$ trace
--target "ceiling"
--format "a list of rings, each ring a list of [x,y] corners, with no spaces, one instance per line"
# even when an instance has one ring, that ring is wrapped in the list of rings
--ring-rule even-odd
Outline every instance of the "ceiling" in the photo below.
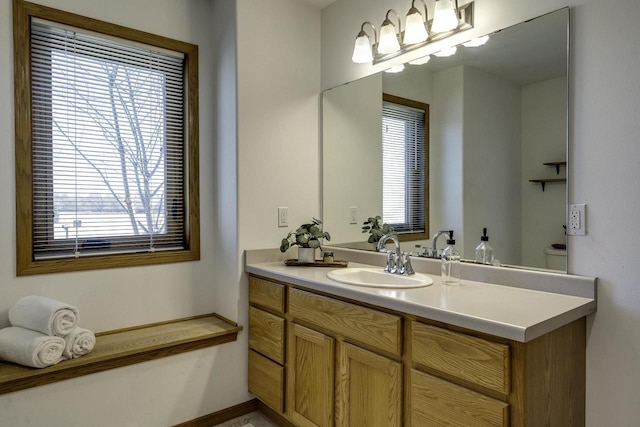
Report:
[[[337,0],[299,0],[313,5],[321,9],[331,4]]]
[[[486,45],[476,48],[459,48],[457,53],[453,56],[448,58],[438,58],[432,57],[429,63],[423,66],[433,71],[439,71],[459,65],[472,66],[489,73],[523,85],[567,75],[567,13],[551,13],[516,25],[494,33]]]

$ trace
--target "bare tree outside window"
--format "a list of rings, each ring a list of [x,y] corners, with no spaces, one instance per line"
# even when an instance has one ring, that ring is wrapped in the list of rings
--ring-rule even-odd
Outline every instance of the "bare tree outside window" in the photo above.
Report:
[[[76,231],[79,236],[162,234],[166,229],[165,186],[166,166],[165,129],[165,77],[162,73],[62,52],[52,52],[53,189],[55,197],[54,207],[60,227],[56,227],[56,237],[67,238],[68,231],[62,228],[71,221],[83,221]],[[116,228],[103,229],[100,218],[108,214],[111,222],[119,214],[128,217],[128,224],[119,222]],[[102,140],[98,147],[96,140]]]

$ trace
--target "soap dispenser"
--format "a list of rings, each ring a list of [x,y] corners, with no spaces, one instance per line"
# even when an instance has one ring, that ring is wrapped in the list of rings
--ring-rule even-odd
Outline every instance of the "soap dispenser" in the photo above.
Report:
[[[492,247],[488,243],[489,238],[487,235],[487,228],[483,228],[483,233],[480,244],[476,247],[475,252],[475,259],[476,263],[485,264],[493,264],[493,251]]]
[[[441,257],[441,275],[443,284],[450,285],[456,285],[460,283],[460,272],[461,268],[460,264],[461,256],[459,252],[455,247],[455,241],[453,237],[453,230],[449,230],[449,238],[447,241],[447,246],[443,251]]]

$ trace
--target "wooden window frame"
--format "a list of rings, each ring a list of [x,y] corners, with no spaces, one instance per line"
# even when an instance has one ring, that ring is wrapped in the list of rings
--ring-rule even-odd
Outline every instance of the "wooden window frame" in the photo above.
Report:
[[[36,4],[20,0],[13,0],[15,112],[16,216],[16,260],[18,276],[62,272],[191,261],[200,260],[199,185],[199,136],[198,101],[198,46],[191,44]],[[185,229],[185,249],[139,253],[98,255],[89,257],[35,260],[33,253],[33,236],[34,212],[33,208],[32,125],[31,64],[30,54],[31,48],[30,26],[31,18],[38,18],[106,35],[183,53],[185,64],[185,167],[188,171],[185,177],[185,207],[187,211]]]
[[[424,132],[425,138],[424,142],[425,158],[424,185],[424,196],[425,228],[425,232],[398,232],[399,241],[406,241],[425,240],[430,238],[429,235],[429,104],[424,103],[405,98],[383,93],[383,102],[389,102],[395,104],[403,105],[424,111],[424,119],[425,127]]]

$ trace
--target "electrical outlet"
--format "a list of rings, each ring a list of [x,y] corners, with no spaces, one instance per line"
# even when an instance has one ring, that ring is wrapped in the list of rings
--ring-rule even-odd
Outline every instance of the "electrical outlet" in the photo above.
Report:
[[[349,207],[349,224],[357,224],[357,207],[353,206],[351,207]]]
[[[278,227],[287,227],[288,225],[288,207],[278,207]]]
[[[586,204],[571,204],[569,207],[569,223],[567,229],[567,234],[572,235],[586,235]]]

